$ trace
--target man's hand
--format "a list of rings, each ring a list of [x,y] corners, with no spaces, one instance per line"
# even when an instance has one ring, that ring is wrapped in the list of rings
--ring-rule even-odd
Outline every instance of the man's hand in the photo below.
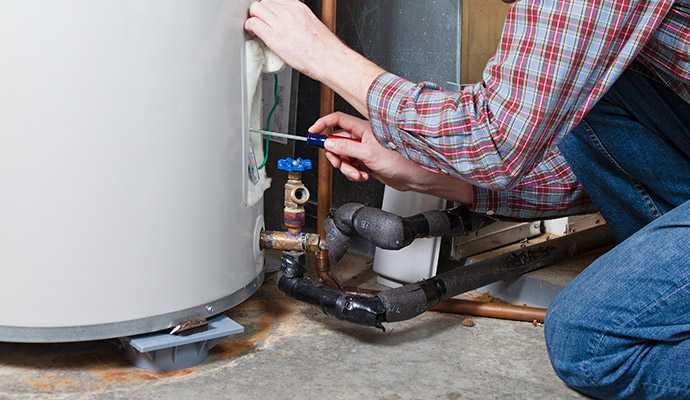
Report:
[[[319,62],[335,53],[344,51],[345,46],[311,11],[304,3],[294,0],[264,0],[252,3],[249,11],[250,17],[245,23],[245,29],[263,40],[266,45],[283,60],[294,68],[315,79],[319,79],[317,66]]]
[[[319,119],[308,131],[312,132],[320,132],[328,128],[339,126],[342,130],[334,133],[334,135],[359,139],[360,143],[347,140],[329,139],[325,141],[326,156],[334,167],[339,169],[350,180],[360,182],[368,180],[370,175],[384,183],[400,190],[410,190],[405,184],[404,176],[407,169],[402,167],[418,168],[397,153],[383,148],[375,138],[367,121],[338,112]]]
[[[401,191],[414,191],[431,194],[465,204],[471,204],[473,199],[473,192],[472,185],[459,179],[427,170],[418,166],[398,153],[387,149],[380,145],[372,132],[369,122],[343,113],[337,112],[320,119],[308,130],[313,133],[318,133],[328,128],[339,126],[343,130],[333,133],[335,135],[360,139],[361,143],[348,140],[330,139],[325,141],[326,155],[333,166],[339,169],[351,181],[360,182],[368,180],[372,176],[383,183]]]
[[[314,15],[308,7],[298,0],[264,0],[250,4],[250,17],[245,23],[245,29],[258,37],[277,55],[293,68],[329,86],[364,115],[368,115],[366,104],[366,96],[369,87],[376,77],[385,71],[346,46]]]

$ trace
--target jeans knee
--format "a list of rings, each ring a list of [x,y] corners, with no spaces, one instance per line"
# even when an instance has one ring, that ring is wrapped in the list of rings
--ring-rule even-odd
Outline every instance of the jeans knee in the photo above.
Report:
[[[587,380],[584,375],[585,365],[588,358],[585,353],[587,347],[586,342],[586,337],[577,332],[570,317],[573,315],[572,304],[568,304],[565,298],[558,296],[549,307],[545,320],[544,329],[546,345],[550,361],[555,372],[569,386],[579,388],[587,385]]]
[[[568,293],[561,293],[552,303],[549,307],[544,323],[546,345],[550,361],[555,372],[568,386],[589,395],[601,398],[614,398],[622,388],[618,379],[623,372],[621,368],[625,363],[626,355],[616,353],[614,349],[599,345],[601,336],[585,317],[586,302],[577,301],[577,296],[570,298]]]

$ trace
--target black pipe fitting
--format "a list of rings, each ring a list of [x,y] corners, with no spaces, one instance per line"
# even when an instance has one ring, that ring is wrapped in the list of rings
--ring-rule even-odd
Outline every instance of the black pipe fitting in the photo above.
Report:
[[[373,326],[386,331],[381,323],[385,321],[385,311],[380,299],[375,297],[351,296],[334,290],[325,286],[312,283],[309,279],[304,277],[306,256],[303,252],[286,252],[282,255],[281,266],[277,281],[279,289],[288,295],[300,301],[319,306],[324,313],[338,319],[362,325]]]
[[[297,278],[298,279],[303,277],[306,270],[306,253],[299,251],[284,251],[281,260],[281,265],[280,274],[284,276],[289,279]]]

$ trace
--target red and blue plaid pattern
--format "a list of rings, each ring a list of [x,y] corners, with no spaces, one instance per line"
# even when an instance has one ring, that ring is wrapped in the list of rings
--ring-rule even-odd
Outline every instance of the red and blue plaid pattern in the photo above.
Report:
[[[564,215],[592,211],[592,205],[556,146],[596,103],[634,59],[638,59],[684,99],[690,102],[690,0],[672,1],[575,0],[524,0],[514,4],[509,12],[497,53],[489,62],[483,74],[483,81],[456,93],[445,92],[438,86],[428,82],[415,84],[391,74],[381,74],[370,87],[367,100],[372,128],[380,142],[427,168],[461,178],[476,185],[474,211],[515,219],[525,219]]]

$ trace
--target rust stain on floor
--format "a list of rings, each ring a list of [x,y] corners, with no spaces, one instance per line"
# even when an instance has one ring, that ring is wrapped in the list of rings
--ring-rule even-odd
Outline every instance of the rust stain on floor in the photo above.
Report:
[[[254,351],[259,343],[267,338],[271,330],[279,319],[285,318],[287,313],[294,312],[286,301],[273,298],[266,298],[266,296],[257,296],[239,306],[226,312],[226,315],[245,327],[245,333],[237,337],[232,337],[227,339],[211,350],[212,354],[220,354],[221,359],[225,360],[238,357]]]
[[[189,375],[194,372],[194,368],[176,371],[153,371],[138,369],[131,369],[136,367],[130,367],[125,369],[109,369],[101,371],[94,371],[93,374],[106,383],[120,383],[136,381],[153,381],[161,379],[165,379]]]
[[[88,388],[93,390],[108,387],[112,384],[119,383],[144,382],[183,376],[191,374],[195,369],[188,369],[170,372],[152,371],[137,368],[129,364],[124,358],[124,353],[117,347],[100,342],[91,343],[94,351],[77,353],[71,352],[62,352],[47,359],[37,360],[26,357],[30,360],[17,368],[38,376],[27,378],[22,381],[27,388],[41,392],[62,392]],[[64,350],[64,345],[59,347]],[[42,372],[48,370],[52,372]]]
[[[195,367],[179,371],[163,372],[140,369],[128,364],[117,339],[77,343],[39,344],[0,343],[0,398],[4,387],[14,392],[63,393],[88,393],[92,395],[101,390],[110,390],[125,385],[144,384],[148,382],[199,375],[211,371],[233,359],[239,359],[260,350],[263,345],[269,345],[276,336],[284,337],[304,328],[301,324],[293,321],[298,314],[302,316],[296,319],[308,323],[303,317],[315,313],[313,307],[289,298],[277,289],[274,277],[269,277],[254,296],[224,314],[245,327],[245,333],[226,339],[210,351],[208,360]],[[281,352],[280,355],[289,356],[289,352]]]
[[[32,344],[0,343],[0,362],[5,366],[4,375],[8,377],[15,377],[11,384],[15,390],[20,387],[27,391],[47,393],[92,391],[111,388],[127,383],[143,383],[200,374],[217,366],[220,361],[236,358],[253,352],[268,336],[279,320],[286,318],[298,308],[295,302],[284,297],[269,281],[255,296],[225,313],[230,317],[245,327],[245,333],[225,340],[211,350],[207,361],[195,367],[178,371],[165,372],[145,370],[130,365],[126,360],[117,340],[58,344]],[[0,380],[0,390],[4,382]]]
[[[70,377],[65,377],[64,374],[56,373],[47,373],[40,377],[32,379],[28,379],[24,382],[35,391],[40,392],[51,392],[57,389],[62,390],[72,388],[77,388],[81,386],[79,382],[75,381],[75,379]]]

